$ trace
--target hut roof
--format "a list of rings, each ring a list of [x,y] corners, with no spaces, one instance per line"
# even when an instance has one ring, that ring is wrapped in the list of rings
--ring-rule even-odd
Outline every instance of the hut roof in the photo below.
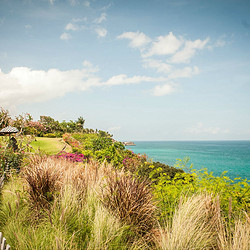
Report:
[[[9,126],[7,127],[6,127],[0,130],[0,134],[6,134],[17,133],[20,131],[18,129],[14,127]]]

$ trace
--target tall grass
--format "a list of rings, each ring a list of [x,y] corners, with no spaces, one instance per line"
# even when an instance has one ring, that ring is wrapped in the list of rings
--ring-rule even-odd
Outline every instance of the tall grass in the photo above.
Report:
[[[104,205],[99,196],[101,190],[106,181],[105,174],[113,169],[111,166],[98,165],[94,162],[84,165],[74,165],[66,161],[59,161],[55,159],[46,158],[40,159],[31,159],[31,162],[35,165],[30,165],[25,168],[23,174],[23,178],[18,178],[5,185],[1,199],[2,203],[0,206],[0,229],[13,249],[139,249],[140,242],[135,236],[132,242],[128,241],[130,233],[130,226],[121,221],[118,216],[108,210]],[[39,215],[43,215],[37,217],[37,211],[33,208],[39,208]]]
[[[145,235],[152,230],[156,223],[155,213],[156,207],[153,201],[153,197],[149,185],[146,181],[142,181],[130,175],[126,175],[125,173],[121,172],[117,173],[108,175],[106,188],[104,189],[103,196],[103,200],[105,205],[118,216],[121,220],[130,225],[133,226],[133,230],[137,233],[141,235]]]
[[[151,190],[147,182],[138,179],[120,170],[115,170],[111,165],[92,162],[81,164],[74,164],[68,161],[43,157],[30,158],[30,164],[24,168],[20,177],[13,177],[3,186],[0,202],[0,229],[13,249],[126,249],[193,249],[246,250],[250,249],[249,235],[250,231],[250,220],[246,213],[245,218],[236,219],[234,224],[227,223],[220,208],[219,197],[205,194],[197,194],[190,197],[183,197],[176,207],[173,215],[165,226],[159,226],[156,219],[157,210],[153,198]]]
[[[166,226],[160,229],[155,235],[156,243],[160,249],[174,250],[189,249],[204,249],[239,250],[248,250],[250,246],[250,242],[249,235],[250,231],[249,216],[244,223],[240,220],[237,221],[232,229],[225,221],[220,210],[219,197],[217,197],[215,201],[211,195],[199,194],[186,198],[184,202],[180,202],[174,213],[172,220],[168,222]]]
[[[31,164],[26,167],[24,173],[24,179],[26,180],[28,189],[29,197],[31,204],[35,209],[39,210],[42,208],[47,208],[50,206],[50,202],[53,201],[55,195],[60,189],[62,185],[64,172],[67,168],[71,166],[71,163],[64,160],[57,160],[52,158],[42,157],[43,158],[34,157],[30,162],[36,164]]]

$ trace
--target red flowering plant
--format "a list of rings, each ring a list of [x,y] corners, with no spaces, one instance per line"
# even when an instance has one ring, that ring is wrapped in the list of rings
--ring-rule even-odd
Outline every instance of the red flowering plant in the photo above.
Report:
[[[63,151],[56,155],[56,158],[61,158],[66,159],[73,162],[85,162],[86,158],[87,159],[83,154],[73,153],[68,153]]]
[[[70,134],[66,133],[63,135],[63,140],[67,143],[74,149],[74,148],[79,149],[80,149],[81,144],[80,143],[79,141],[73,138]]]

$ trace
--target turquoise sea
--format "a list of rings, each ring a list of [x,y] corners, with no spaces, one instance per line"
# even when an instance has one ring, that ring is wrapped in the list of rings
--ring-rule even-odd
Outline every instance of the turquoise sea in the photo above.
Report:
[[[168,165],[173,166],[176,162],[177,159],[182,159],[185,157],[189,157],[190,159],[189,163],[193,163],[195,169],[207,168],[209,172],[214,172],[214,175],[218,176],[224,171],[228,171],[227,174],[230,178],[240,177],[250,179],[250,141],[135,141],[136,146],[128,146],[126,147],[136,153],[145,154],[154,161],[159,161]]]

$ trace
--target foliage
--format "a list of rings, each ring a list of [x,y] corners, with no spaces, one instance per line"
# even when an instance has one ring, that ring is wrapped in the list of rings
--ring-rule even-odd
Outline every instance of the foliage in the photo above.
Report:
[[[157,183],[160,179],[161,176],[169,176],[166,178],[173,179],[177,173],[181,174],[185,172],[181,169],[175,168],[159,162],[155,162],[151,163],[147,162],[144,162],[138,169],[138,175],[149,179],[153,183]]]
[[[203,170],[194,170],[192,164],[188,169],[188,173],[177,173],[174,178],[171,179],[168,175],[161,174],[153,185],[155,196],[159,203],[161,211],[161,218],[171,217],[173,214],[174,208],[178,203],[182,195],[193,195],[191,194],[206,192],[214,196],[219,195],[220,198],[221,208],[228,221],[233,217],[237,217],[243,209],[248,212],[250,200],[250,188],[247,180],[243,180],[240,178],[236,178],[232,180],[223,173],[220,177],[216,177],[205,169]],[[179,160],[175,166],[186,170],[189,158],[184,160]]]
[[[63,139],[73,148],[73,152],[83,153],[88,159],[92,157],[100,162],[106,161],[112,164],[117,167],[122,166],[122,161],[123,160],[122,153],[123,149],[124,151],[124,146],[119,142],[114,141],[107,133],[104,137],[104,133],[99,134],[99,133],[88,134],[86,133],[75,133],[71,134],[64,134]]]
[[[24,157],[25,155],[24,148],[22,144],[22,140],[18,139],[17,145],[16,143],[17,148],[14,148],[12,144],[12,139],[10,142],[9,138],[6,138],[2,137],[0,141],[0,175],[4,173],[9,172],[12,170],[17,171],[19,171]]]
[[[83,154],[72,153],[68,153],[63,151],[56,155],[56,158],[61,158],[66,159],[73,162],[84,162],[86,158]]]
[[[0,173],[3,173],[7,171],[7,172],[11,170],[19,170],[23,159],[24,153],[20,152],[16,152],[11,148],[2,149],[1,145],[0,147]]]
[[[8,110],[6,110],[1,107],[0,108],[0,129],[1,129],[10,125],[11,119],[11,118],[9,114]]]
[[[30,135],[43,136],[43,134],[47,132],[46,128],[38,121],[34,121],[30,120],[32,121],[28,121],[27,125],[24,129],[24,134]]]
[[[46,137],[51,138],[56,138],[57,136],[53,133],[47,133],[42,136]]]

